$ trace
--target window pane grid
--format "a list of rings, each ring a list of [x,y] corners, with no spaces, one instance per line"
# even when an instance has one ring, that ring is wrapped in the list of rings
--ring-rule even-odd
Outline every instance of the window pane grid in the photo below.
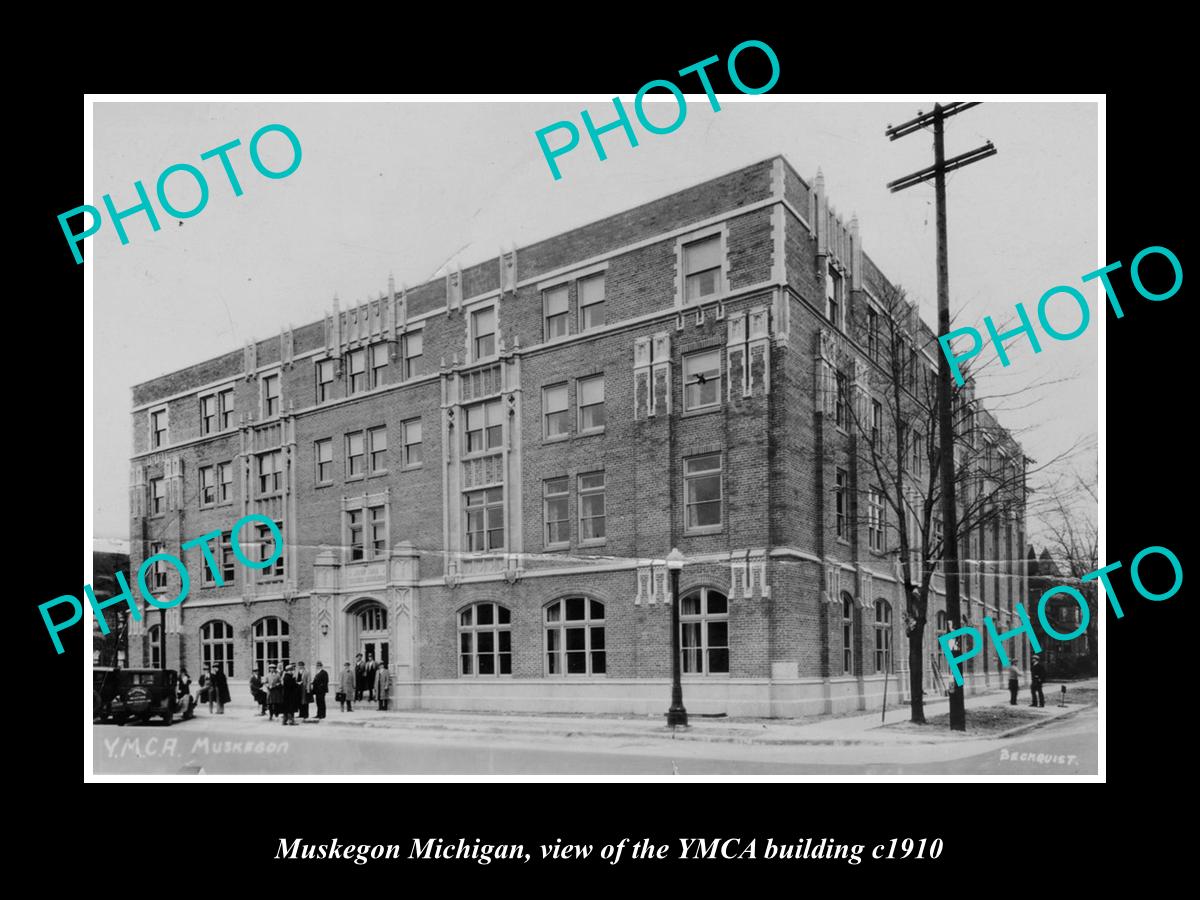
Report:
[[[511,613],[507,608],[491,603],[479,603],[462,611],[459,615],[460,674],[485,676],[512,675]]]
[[[703,588],[680,599],[680,629],[681,671],[690,674],[727,674],[729,670],[729,638],[728,603],[725,595],[713,590]]]
[[[545,609],[546,673],[550,675],[597,675],[606,673],[606,649],[604,625],[604,607],[602,603],[581,597],[573,597],[553,602]]]

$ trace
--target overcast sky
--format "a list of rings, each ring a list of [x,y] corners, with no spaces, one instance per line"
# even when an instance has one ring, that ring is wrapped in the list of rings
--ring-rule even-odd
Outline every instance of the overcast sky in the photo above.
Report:
[[[611,102],[600,99],[546,103],[96,103],[94,111],[94,206],[109,192],[118,210],[136,204],[133,181],[140,179],[152,195],[159,172],[177,162],[193,163],[208,175],[211,194],[205,210],[182,222],[159,212],[162,229],[155,234],[141,213],[124,221],[131,243],[121,246],[109,221],[86,245],[95,265],[95,539],[127,541],[132,385],[319,318],[329,310],[335,291],[345,307],[386,289],[388,273],[411,286],[428,280],[450,263],[474,264],[513,244],[520,247],[781,152],[808,181],[821,166],[831,202],[846,220],[857,212],[865,251],[920,304],[925,321],[936,324],[935,240],[932,185],[890,194],[886,182],[932,163],[931,137],[925,131],[890,143],[883,132],[932,103],[810,103],[722,96],[719,113],[701,96],[689,98],[687,119],[675,133],[658,136],[639,130],[639,147],[630,148],[619,130],[604,136],[609,158],[601,163],[586,142],[558,160],[564,177],[554,181],[534,138],[535,130],[589,108],[597,125],[610,120]],[[951,302],[964,323],[982,328],[983,315],[1002,321],[1021,300],[1034,317],[1038,298],[1052,285],[1073,284],[1101,264],[1097,242],[1097,120],[1095,104],[989,102],[947,121],[948,157],[993,140],[1000,153],[948,177]],[[1034,459],[1047,460],[1097,430],[1097,295],[1095,282],[1085,290],[1095,315],[1087,333],[1070,343],[1043,341],[1043,353],[1034,356],[1023,338],[1012,345],[1012,367],[981,377],[981,392],[1010,391],[1040,379],[1071,379],[1036,393],[1034,405],[998,414]],[[246,150],[252,133],[267,123],[284,123],[299,136],[304,155],[298,171],[280,181],[263,178],[252,168]],[[199,154],[236,138],[243,144],[230,154],[245,193],[235,198],[216,161],[200,162]],[[281,169],[290,158],[284,138],[272,134],[261,144],[268,166]],[[182,210],[195,204],[185,175],[174,175],[168,196]],[[1095,454],[1079,458],[1080,471],[1095,471]],[[650,113],[653,121],[669,122],[673,106]],[[1064,332],[1079,320],[1052,315]]]

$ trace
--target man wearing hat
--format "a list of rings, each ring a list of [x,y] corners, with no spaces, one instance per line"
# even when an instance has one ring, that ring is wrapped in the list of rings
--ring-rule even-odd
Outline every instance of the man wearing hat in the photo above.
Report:
[[[1045,700],[1043,690],[1044,670],[1042,662],[1041,655],[1036,653],[1032,655],[1031,668],[1031,687],[1032,701],[1030,705],[1036,707],[1045,707]]]
[[[326,717],[326,705],[325,698],[328,691],[329,681],[329,675],[323,668],[322,661],[316,661],[316,673],[312,676],[311,689],[316,705],[316,717],[318,722]]]

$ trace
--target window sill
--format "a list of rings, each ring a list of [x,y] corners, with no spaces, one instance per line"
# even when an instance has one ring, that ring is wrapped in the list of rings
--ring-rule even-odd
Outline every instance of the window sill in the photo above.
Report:
[[[836,537],[836,543],[849,547],[851,542],[847,538],[843,537]]]
[[[347,475],[344,480],[348,483],[351,482],[365,481],[366,476],[361,474],[355,475]]]
[[[568,442],[571,437],[571,433],[566,433],[562,434],[549,436],[543,436],[542,444]]]
[[[503,451],[503,447],[496,447],[487,450],[473,451],[468,454],[464,454],[460,459],[463,461],[485,458],[489,456],[499,455]]]
[[[725,525],[715,525],[693,528],[685,528],[684,536],[701,536],[722,533],[725,529]]]
[[[464,674],[460,673],[458,677],[461,679],[471,679],[475,680],[482,679],[510,679],[513,677],[511,673],[505,674],[501,673],[491,674]],[[490,626],[483,626],[486,628]]]
[[[720,412],[723,407],[720,403],[715,405],[702,407],[694,409],[686,409],[680,413],[680,418],[687,418],[705,415]]]
[[[581,540],[578,545],[580,547],[599,547],[604,546],[608,543],[606,538],[593,538],[595,539]]]
[[[568,541],[567,543],[559,543],[544,545],[544,552],[557,552],[561,553],[570,551],[570,545]]]
[[[415,464],[407,465],[401,468],[401,471],[416,471],[420,470],[424,468],[423,463],[419,463]]]
[[[598,428],[592,428],[584,430],[580,430],[576,432],[575,436],[581,438],[602,435],[606,432],[606,427],[600,427]]]
[[[332,487],[334,483],[333,481],[326,481],[322,482],[315,482],[314,487],[318,489]]]
[[[373,471],[366,476],[366,479],[370,479],[385,476],[389,474],[389,469],[381,469]]]

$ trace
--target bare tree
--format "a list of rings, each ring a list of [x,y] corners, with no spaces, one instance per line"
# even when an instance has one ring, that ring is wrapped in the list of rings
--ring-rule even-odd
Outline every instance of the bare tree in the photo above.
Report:
[[[933,578],[941,563],[945,544],[941,519],[941,455],[938,437],[936,368],[931,362],[941,350],[934,336],[899,286],[883,288],[877,307],[867,308],[857,326],[867,348],[867,362],[856,361],[851,384],[844,375],[838,375],[838,413],[849,423],[854,442],[859,485],[868,484],[865,516],[870,550],[892,556],[906,597],[903,619],[908,646],[912,722],[923,723],[924,636]],[[1039,466],[1025,456],[1016,441],[982,407],[983,398],[975,394],[974,372],[964,366],[964,386],[953,386],[957,495],[961,536],[1025,513],[1027,477],[1076,453],[1079,442]],[[1014,572],[1024,554],[1023,546],[1008,562]],[[1052,383],[1044,381],[1033,386],[1041,389]]]

